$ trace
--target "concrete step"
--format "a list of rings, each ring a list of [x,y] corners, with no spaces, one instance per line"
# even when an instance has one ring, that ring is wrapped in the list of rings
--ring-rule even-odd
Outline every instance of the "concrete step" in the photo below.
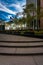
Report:
[[[28,42],[23,41],[25,42],[22,41],[21,44],[19,40],[19,42],[14,41],[16,42],[8,42],[10,41],[7,42],[3,41],[5,42],[0,41],[0,55],[16,55],[20,54],[18,55],[23,54],[21,55],[26,54],[30,54],[28,55],[37,54],[43,54],[43,42],[38,41],[36,42],[30,42],[32,41]]]
[[[43,47],[38,47],[40,48],[36,47],[38,48],[6,48],[0,47],[0,54],[43,54]]]
[[[9,47],[13,48],[20,47],[43,47],[43,42],[39,42],[35,43],[37,42],[31,43],[12,43],[4,42],[0,42],[0,47]]]
[[[4,34],[0,34],[0,41],[43,41],[43,39],[30,37],[26,37],[22,36],[12,35]]]

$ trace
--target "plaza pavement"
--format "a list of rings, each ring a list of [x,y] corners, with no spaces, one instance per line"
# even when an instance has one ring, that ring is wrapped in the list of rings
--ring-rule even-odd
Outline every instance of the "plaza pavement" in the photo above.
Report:
[[[43,54],[42,56],[38,55],[40,56],[35,55],[37,56],[1,56],[0,54],[0,65],[43,65]]]

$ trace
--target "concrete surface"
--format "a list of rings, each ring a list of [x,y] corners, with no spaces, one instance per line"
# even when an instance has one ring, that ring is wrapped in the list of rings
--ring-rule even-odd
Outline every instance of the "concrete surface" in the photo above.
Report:
[[[0,35],[0,41],[39,41],[43,40],[43,39],[34,38],[30,37],[26,37],[13,35],[1,34]]]
[[[43,65],[43,55],[41,56],[0,56],[0,65]]]
[[[38,46],[42,45],[43,47],[43,42],[39,42],[35,43],[37,42],[31,43],[14,43],[4,42],[0,42],[0,45],[3,46]]]
[[[8,56],[0,55],[0,65],[43,65],[43,55],[37,55],[33,56],[35,55],[31,56],[33,55],[29,56]],[[39,47],[35,48],[37,47],[31,48],[9,48],[5,47],[4,49],[4,47],[0,47],[0,53],[5,53],[3,52],[10,53],[42,53],[43,51],[43,47]],[[13,35],[0,34],[0,41],[43,41],[43,39],[34,38],[30,37],[25,37]],[[37,46],[42,45],[43,45],[43,42],[31,43],[10,43],[4,42],[0,42],[0,45],[15,46],[34,46],[39,45]]]
[[[4,48],[0,47],[0,53],[9,53],[13,54],[11,53],[16,54],[26,54],[39,53],[43,53],[43,47],[37,48]]]

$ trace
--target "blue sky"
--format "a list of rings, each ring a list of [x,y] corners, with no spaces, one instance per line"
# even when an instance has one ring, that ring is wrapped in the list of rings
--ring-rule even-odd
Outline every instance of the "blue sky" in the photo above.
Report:
[[[10,17],[14,17],[15,16],[17,12],[23,12],[23,7],[22,6],[26,4],[26,0],[0,0],[0,18],[4,19],[5,21],[9,21],[10,19]]]

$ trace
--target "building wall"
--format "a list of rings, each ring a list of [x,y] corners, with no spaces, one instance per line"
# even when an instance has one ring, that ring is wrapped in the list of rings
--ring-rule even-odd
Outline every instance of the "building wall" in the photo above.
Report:
[[[40,20],[40,29],[43,29],[43,16]],[[41,7],[43,8],[43,0],[40,0],[41,3],[40,4]],[[41,9],[42,12],[43,10],[43,9]]]
[[[27,4],[34,3],[37,8],[37,5],[40,5],[38,6],[43,8],[43,0],[26,0],[27,2]],[[37,25],[39,29],[43,29],[43,17],[39,19],[41,20],[37,22]],[[43,9],[40,9],[40,11],[43,11]],[[38,12],[38,14],[39,14],[39,13]],[[40,27],[39,28],[39,26],[40,26]]]

